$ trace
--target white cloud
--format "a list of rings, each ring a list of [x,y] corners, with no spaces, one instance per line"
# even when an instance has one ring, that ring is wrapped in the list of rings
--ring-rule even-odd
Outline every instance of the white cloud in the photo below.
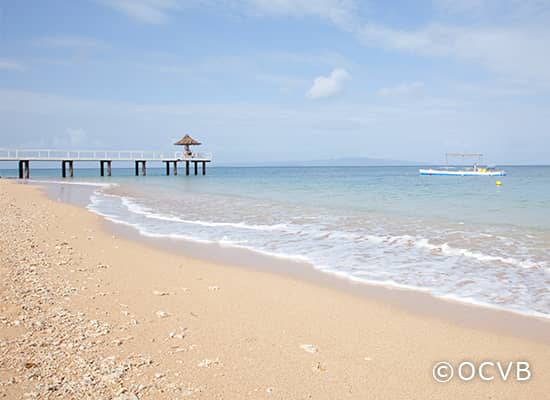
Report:
[[[344,69],[338,68],[333,70],[329,76],[320,76],[315,79],[312,86],[305,95],[311,99],[315,99],[331,97],[342,91],[344,83],[351,78],[350,74]]]
[[[399,29],[362,19],[360,5],[364,7],[364,3],[352,0],[241,0],[232,3],[248,9],[252,14],[282,16],[308,16],[321,18],[329,21],[341,29],[355,34],[365,45],[385,48],[427,57],[439,57],[480,65],[492,71],[496,71],[514,79],[529,79],[542,80],[550,84],[550,53],[547,49],[550,42],[550,32],[548,21],[550,14],[547,0],[432,0],[435,9],[452,14],[460,14],[467,18],[467,22],[455,24],[437,23],[437,12],[432,22],[417,28]]]
[[[385,87],[378,90],[377,94],[384,96],[409,95],[408,94],[416,93],[424,87],[424,83],[419,81],[414,81],[416,82],[404,83],[390,87]]]
[[[550,83],[550,53],[547,49],[550,40],[548,0],[433,0],[435,9],[450,13],[473,17],[474,24],[470,23],[457,25],[432,23],[412,29],[397,29],[384,25],[364,21],[360,14],[360,2],[352,0],[241,0],[236,2],[226,2],[246,9],[251,15],[296,16],[309,16],[321,18],[331,22],[340,29],[354,33],[365,45],[385,48],[427,57],[441,57],[481,65],[489,70],[498,72],[515,79],[537,79]]]
[[[157,24],[165,22],[168,19],[169,13],[180,8],[183,4],[183,2],[175,0],[98,0],[99,2],[108,6],[138,21],[153,24]]]
[[[432,0],[435,13],[433,22],[416,28],[400,29],[365,21],[360,14],[366,3],[355,0],[145,0],[96,0],[137,20],[150,23],[161,23],[166,21],[173,12],[195,6],[208,6],[214,9],[227,8],[243,15],[256,16],[315,17],[328,21],[343,30],[355,34],[365,45],[379,47],[426,57],[438,57],[479,65],[513,79],[534,80],[550,83],[550,53],[546,49],[550,40],[548,0]],[[437,23],[437,11],[464,16],[470,20],[456,25]]]
[[[550,40],[550,32],[543,30],[512,28],[469,28],[441,25],[432,25],[416,30],[397,30],[371,24],[367,24],[358,33],[360,38],[366,45],[377,46],[424,56],[430,56],[456,59],[462,61],[478,63],[491,70],[510,75],[516,78],[529,79],[541,79],[550,83],[550,70],[546,67],[550,62],[550,54],[547,50],[547,45]]]
[[[0,70],[22,71],[26,69],[26,66],[16,61],[8,59],[0,59]]]
[[[358,6],[356,0],[96,0],[99,2],[138,21],[154,24],[165,23],[172,12],[195,6],[209,6],[213,8],[226,7],[241,14],[259,16],[290,16],[294,17],[313,16],[321,18],[331,22],[344,29],[349,29],[353,23]]]

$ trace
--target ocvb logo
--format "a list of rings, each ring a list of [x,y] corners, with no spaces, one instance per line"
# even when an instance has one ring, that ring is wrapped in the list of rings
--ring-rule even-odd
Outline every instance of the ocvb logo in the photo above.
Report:
[[[462,381],[466,382],[474,380],[477,377],[484,381],[492,381],[496,379],[505,382],[511,379],[520,382],[530,380],[532,375],[529,362],[525,361],[512,361],[505,363],[498,361],[483,361],[477,364],[470,361],[462,361],[455,368],[450,362],[442,361],[435,364],[432,371],[433,377],[438,383],[445,383],[450,381],[456,376]]]

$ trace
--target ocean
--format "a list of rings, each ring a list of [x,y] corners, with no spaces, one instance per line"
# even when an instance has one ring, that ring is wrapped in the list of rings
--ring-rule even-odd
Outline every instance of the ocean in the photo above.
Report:
[[[248,168],[210,167],[207,176],[162,176],[164,170],[148,168],[148,177],[133,177],[133,169],[114,169],[112,178],[99,178],[97,169],[76,170],[77,177],[72,182],[98,184],[86,207],[114,222],[132,226],[144,236],[173,238],[179,240],[220,244],[224,246],[244,248],[270,256],[306,261],[320,271],[367,283],[429,292],[436,296],[550,319],[550,167],[507,167],[508,177],[439,177],[419,176],[417,167],[253,167]],[[31,171],[33,178],[53,181],[59,170]],[[502,187],[494,185],[497,179],[502,181]]]

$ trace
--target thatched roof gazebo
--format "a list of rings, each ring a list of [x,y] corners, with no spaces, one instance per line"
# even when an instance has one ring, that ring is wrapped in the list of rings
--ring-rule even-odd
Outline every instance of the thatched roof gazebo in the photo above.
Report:
[[[199,142],[187,134],[184,137],[178,141],[173,144],[176,145],[183,145],[185,150],[186,155],[191,155],[192,153],[190,150],[190,146],[199,145],[201,145],[201,142]]]
[[[175,143],[173,144],[176,145],[182,145],[186,146],[197,145],[201,145],[201,142],[199,142],[194,139],[187,134],[184,137]]]

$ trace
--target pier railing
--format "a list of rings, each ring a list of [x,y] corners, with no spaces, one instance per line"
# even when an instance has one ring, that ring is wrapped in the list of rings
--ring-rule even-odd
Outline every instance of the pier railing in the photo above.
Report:
[[[209,161],[213,158],[211,153],[198,152],[194,152],[187,154],[183,151],[144,151],[126,150],[122,151],[104,150],[67,150],[45,149],[18,149],[0,148],[0,160],[10,161],[25,160],[56,161],[70,160],[79,161],[100,161],[104,160],[121,161],[131,161],[138,160],[155,161],[178,160],[205,160]]]

